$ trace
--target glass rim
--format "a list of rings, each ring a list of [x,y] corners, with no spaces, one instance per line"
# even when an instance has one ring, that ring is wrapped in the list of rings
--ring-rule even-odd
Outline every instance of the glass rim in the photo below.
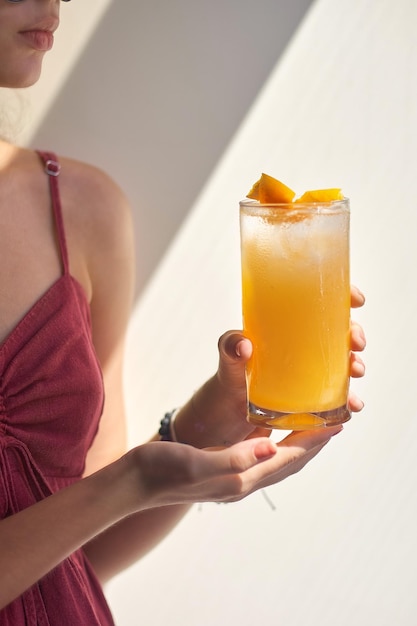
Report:
[[[331,208],[340,205],[349,207],[350,204],[348,196],[341,199],[326,201],[304,202],[292,202],[282,203],[284,202],[276,203],[272,202],[262,203],[257,200],[246,199],[239,201],[239,207],[258,208],[282,208],[282,209],[295,211],[300,209],[317,208],[323,207],[324,208]]]

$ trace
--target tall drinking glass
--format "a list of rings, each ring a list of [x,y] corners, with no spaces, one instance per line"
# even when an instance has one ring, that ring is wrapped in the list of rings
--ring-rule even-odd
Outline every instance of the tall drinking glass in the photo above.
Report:
[[[246,370],[248,397],[248,421],[262,427],[300,430],[334,425],[347,421],[350,417],[347,401],[349,380],[350,342],[349,199],[321,203],[262,204],[247,200],[240,202],[243,325],[245,334],[253,343],[253,353]]]

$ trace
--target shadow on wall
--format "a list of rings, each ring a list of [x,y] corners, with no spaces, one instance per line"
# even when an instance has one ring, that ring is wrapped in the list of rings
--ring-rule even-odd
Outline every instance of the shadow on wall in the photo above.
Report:
[[[91,162],[105,169],[118,181],[130,198],[134,211],[137,251],[137,291],[139,295],[225,148],[313,0],[247,0],[213,0],[209,2],[186,0],[139,2],[124,0],[124,7],[115,2],[111,4],[85,51],[34,137],[32,145]]]

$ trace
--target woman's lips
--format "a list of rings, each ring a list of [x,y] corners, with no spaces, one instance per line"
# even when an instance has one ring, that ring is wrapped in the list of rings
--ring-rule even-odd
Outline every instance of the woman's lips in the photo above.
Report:
[[[34,49],[40,51],[49,51],[53,47],[54,39],[53,33],[49,30],[35,29],[37,30],[29,30],[20,32],[20,34],[29,45]]]

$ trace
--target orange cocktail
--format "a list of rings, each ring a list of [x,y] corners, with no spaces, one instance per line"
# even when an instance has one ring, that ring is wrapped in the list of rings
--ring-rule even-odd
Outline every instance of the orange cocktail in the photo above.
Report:
[[[347,408],[350,351],[349,200],[343,199],[327,202],[294,202],[283,204],[264,204],[251,200],[240,202],[242,273],[243,319],[245,335],[252,340],[253,354],[247,368],[248,400],[248,418],[251,422],[272,428],[297,429],[313,428],[343,422],[351,417]]]

